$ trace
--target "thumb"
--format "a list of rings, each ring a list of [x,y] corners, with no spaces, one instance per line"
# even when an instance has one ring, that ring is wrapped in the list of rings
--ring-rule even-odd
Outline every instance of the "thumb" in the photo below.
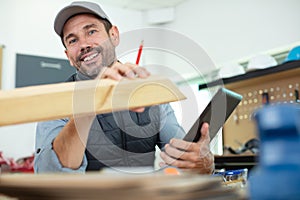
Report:
[[[205,143],[209,144],[210,142],[209,128],[209,124],[205,122],[205,123],[202,124],[201,128],[200,132],[201,130],[201,137],[199,141],[196,143]]]

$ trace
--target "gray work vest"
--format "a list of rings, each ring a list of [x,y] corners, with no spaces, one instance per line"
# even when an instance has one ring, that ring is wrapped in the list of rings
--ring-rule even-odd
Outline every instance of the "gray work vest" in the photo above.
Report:
[[[161,143],[159,138],[160,122],[160,113],[159,106],[153,106],[151,107],[147,107],[143,113],[139,113],[128,111],[123,111],[97,115],[92,125],[90,130],[86,149],[85,153],[88,161],[87,171],[94,170],[98,170],[104,167],[128,167],[153,166],[155,157],[155,146],[158,145],[161,149]],[[75,75],[73,75],[66,81],[75,81]]]

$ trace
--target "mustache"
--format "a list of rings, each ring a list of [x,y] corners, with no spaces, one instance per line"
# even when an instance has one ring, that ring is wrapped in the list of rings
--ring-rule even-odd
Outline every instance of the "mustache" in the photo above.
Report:
[[[99,46],[93,48],[89,47],[88,47],[82,50],[80,54],[77,56],[76,61],[79,62],[80,62],[83,55],[91,52],[96,52],[100,54],[102,51],[103,53],[103,47]]]

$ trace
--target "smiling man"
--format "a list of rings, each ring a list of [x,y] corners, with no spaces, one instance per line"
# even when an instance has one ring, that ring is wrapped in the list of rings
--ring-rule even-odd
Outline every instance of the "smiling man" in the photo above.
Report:
[[[164,150],[161,154],[163,161],[160,166],[170,165],[187,170],[191,170],[200,173],[212,173],[214,166],[213,156],[209,149],[209,143],[208,124],[204,124],[201,129],[202,138],[197,143],[182,141],[185,133],[177,121],[170,104],[163,105],[140,108],[130,111],[123,111],[104,114],[75,117],[38,123],[36,133],[36,148],[34,168],[36,173],[49,172],[83,172],[93,170],[98,170],[104,167],[127,167],[154,166],[155,150],[156,145]],[[64,8],[57,14],[54,25],[55,32],[59,35],[65,48],[65,52],[72,66],[78,71],[70,77],[68,81],[78,81],[107,78],[120,81],[123,77],[130,78],[136,77],[145,78],[151,75],[146,69],[131,63],[122,64],[117,60],[115,49],[120,41],[118,28],[112,25],[109,19],[100,6],[93,2],[75,2]]]
[[[70,61],[71,65],[75,67],[84,74],[92,78],[96,78],[100,71],[103,67],[109,67],[118,61],[116,59],[115,48],[118,43],[118,30],[116,26],[110,27],[108,33],[106,30],[104,24],[99,21],[94,15],[78,15],[73,17],[65,24],[62,38],[67,50],[65,51],[67,56]],[[85,44],[89,44],[88,48],[83,47]],[[85,22],[89,22],[88,24]]]

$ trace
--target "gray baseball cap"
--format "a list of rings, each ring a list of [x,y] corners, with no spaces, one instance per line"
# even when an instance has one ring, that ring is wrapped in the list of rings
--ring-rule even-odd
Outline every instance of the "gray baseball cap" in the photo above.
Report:
[[[77,2],[73,2],[68,6],[64,7],[57,15],[54,22],[54,29],[57,34],[62,38],[63,28],[65,24],[71,17],[76,15],[78,14],[82,14],[87,13],[94,14],[100,17],[109,21],[110,22],[109,18],[108,17],[99,5],[95,3],[83,1],[75,1]]]

